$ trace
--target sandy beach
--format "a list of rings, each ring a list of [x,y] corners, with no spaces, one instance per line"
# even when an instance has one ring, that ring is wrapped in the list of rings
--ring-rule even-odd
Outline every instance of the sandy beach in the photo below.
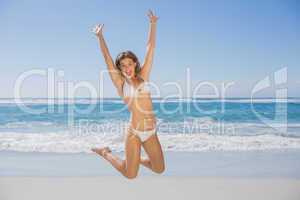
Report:
[[[262,178],[264,179],[252,178],[233,178],[211,177],[147,177],[131,180],[113,176],[105,176],[101,177],[0,177],[0,199],[5,200],[29,199],[32,200],[42,199],[46,200],[55,199],[71,199],[75,200],[80,199],[147,199],[208,199],[213,200],[217,199],[244,200],[300,200],[300,180],[292,179]]]
[[[226,151],[190,152],[165,152],[166,170],[163,174],[157,175],[141,165],[139,171],[139,177],[150,176],[156,176],[207,177],[232,177],[285,178],[300,179],[300,150],[289,150],[255,151]],[[112,166],[101,157],[93,153],[52,153],[30,152],[0,151],[0,176],[49,176],[62,177],[87,176],[91,177],[100,176],[113,176],[122,177]],[[124,151],[116,154],[124,159]],[[144,150],[141,155],[145,157]]]
[[[138,178],[131,180],[124,178],[100,157],[94,154],[78,153],[70,154],[4,151],[0,152],[0,199],[7,200],[24,199],[28,200],[43,199],[136,199],[170,198],[175,199],[245,199],[296,200],[300,199],[300,154],[298,150],[278,150],[276,151],[217,152],[166,152],[167,169],[163,174],[158,175],[141,166]],[[117,153],[122,157],[124,153]]]

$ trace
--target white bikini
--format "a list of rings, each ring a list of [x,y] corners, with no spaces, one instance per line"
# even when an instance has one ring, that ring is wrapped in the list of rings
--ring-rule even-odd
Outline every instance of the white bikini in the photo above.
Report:
[[[129,96],[127,97],[132,97],[137,95],[137,92],[150,92],[150,88],[149,83],[148,81],[144,81],[140,86],[139,85],[137,89],[136,89],[131,85],[127,83],[127,82],[125,79],[123,86],[123,94],[125,97]]]
[[[150,88],[149,83],[148,81],[144,81],[138,88],[134,88],[132,85],[128,84],[126,80],[124,81],[123,90],[123,96],[126,97],[130,97],[130,98],[134,97],[140,92],[150,92]],[[132,131],[132,133],[140,138],[141,142],[144,142],[153,135],[156,134],[157,130],[156,126],[154,129],[150,130],[146,130],[142,131],[135,129],[130,126],[130,128]],[[130,120],[130,124],[132,120],[132,115],[131,113]]]

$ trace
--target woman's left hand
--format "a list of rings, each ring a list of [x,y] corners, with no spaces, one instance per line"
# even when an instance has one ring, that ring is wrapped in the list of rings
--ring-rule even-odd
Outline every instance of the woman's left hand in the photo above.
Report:
[[[156,23],[159,18],[160,17],[155,16],[152,11],[152,10],[149,9],[148,14],[147,14],[149,18],[151,24],[152,23]]]

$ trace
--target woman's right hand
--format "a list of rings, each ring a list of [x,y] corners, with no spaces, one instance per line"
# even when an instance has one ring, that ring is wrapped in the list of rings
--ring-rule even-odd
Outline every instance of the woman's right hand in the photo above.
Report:
[[[97,24],[93,29],[93,31],[96,35],[98,37],[102,36],[104,24]]]

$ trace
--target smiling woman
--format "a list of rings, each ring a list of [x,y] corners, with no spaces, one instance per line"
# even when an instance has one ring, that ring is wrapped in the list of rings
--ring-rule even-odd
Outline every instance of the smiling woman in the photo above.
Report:
[[[141,70],[140,62],[139,61],[137,57],[133,52],[128,50],[129,51],[122,52],[118,55],[116,59],[115,64],[117,68],[125,78],[131,78],[133,74],[133,70],[135,72],[134,75],[137,76],[138,76]]]
[[[141,68],[138,58],[133,52],[129,51],[121,52],[117,57],[115,63],[113,61],[105,42],[102,31],[104,25],[96,25],[95,32],[99,40],[100,46],[109,71],[110,76],[120,96],[128,106],[129,110],[131,113],[130,125],[127,131],[125,145],[126,159],[122,160],[115,155],[112,154],[109,147],[93,148],[91,149],[107,160],[120,172],[127,178],[134,178],[137,176],[139,169],[139,165],[142,164],[146,167],[157,173],[162,173],[165,169],[165,163],[161,145],[157,133],[157,129],[156,118],[153,111],[151,95],[146,86],[149,79],[150,72],[152,67],[155,45],[155,41],[156,23],[158,19],[150,9],[148,15],[150,22],[150,29],[145,60]],[[144,148],[149,158],[147,159],[141,159],[141,147]]]

